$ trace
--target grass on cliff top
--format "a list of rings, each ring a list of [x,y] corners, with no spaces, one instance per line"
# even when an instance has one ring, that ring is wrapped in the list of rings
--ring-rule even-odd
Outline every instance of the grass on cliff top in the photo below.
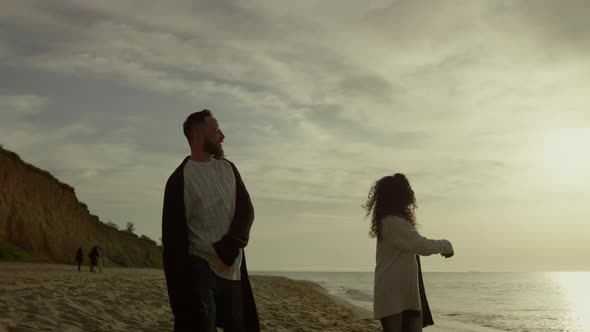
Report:
[[[0,247],[0,261],[26,261],[29,257],[28,253],[24,251],[15,248],[9,247]]]

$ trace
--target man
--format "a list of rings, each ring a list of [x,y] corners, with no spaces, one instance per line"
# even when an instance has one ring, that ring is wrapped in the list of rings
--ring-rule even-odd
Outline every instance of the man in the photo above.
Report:
[[[163,259],[170,304],[174,317],[174,331],[216,332],[216,327],[222,327],[225,332],[260,331],[257,312],[248,276],[243,248],[247,245],[251,226],[254,219],[254,211],[249,195],[238,171],[234,164],[225,159],[222,145],[225,138],[216,119],[208,109],[189,115],[183,125],[183,131],[192,152],[172,174],[166,184],[164,199],[162,227]]]
[[[76,251],[75,260],[78,264],[78,271],[81,272],[81,267],[83,260],[83,249],[81,245]]]

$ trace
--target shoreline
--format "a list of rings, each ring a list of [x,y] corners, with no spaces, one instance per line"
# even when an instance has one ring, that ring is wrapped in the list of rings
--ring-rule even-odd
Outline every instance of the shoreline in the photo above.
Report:
[[[0,332],[16,331],[25,332],[34,331],[93,332],[127,332],[132,331],[151,332],[172,331],[172,317],[169,305],[163,270],[150,268],[105,268],[103,273],[90,273],[87,266],[79,273],[76,265],[0,262],[0,309],[3,313],[0,317]],[[330,295],[319,285],[309,281],[297,281],[283,277],[274,277],[250,275],[262,331],[275,332],[295,331],[356,332],[378,331],[378,325],[362,309]]]
[[[291,281],[304,284],[308,284],[309,287],[315,288],[325,296],[330,298],[338,305],[344,307],[353,312],[357,319],[367,322],[371,320],[375,324],[366,324],[367,328],[374,326],[378,326],[373,329],[368,329],[364,331],[381,331],[379,322],[373,319],[373,312],[370,310],[355,303],[351,300],[339,296],[335,294],[331,294],[327,288],[323,287],[320,283],[304,279],[293,278],[278,276],[273,272],[268,272],[274,274],[270,276],[263,275],[264,272],[255,272],[254,277],[284,278]],[[502,332],[503,330],[471,324],[455,320],[439,315],[433,311],[435,325],[423,329],[428,332]]]
[[[345,300],[329,294],[327,290],[320,285],[311,281],[290,279],[286,277],[253,275],[251,279],[261,321],[262,331],[304,331],[353,332],[380,331],[380,326],[377,321],[373,320],[371,312],[363,308],[354,305]],[[284,311],[278,310],[276,308],[288,309]],[[267,314],[273,313],[274,317]]]
[[[76,265],[68,265],[33,263],[0,262],[0,316],[0,332],[17,331],[26,332],[30,331],[97,332],[125,332],[132,331],[153,332],[172,331],[172,316],[169,305],[163,270],[151,268],[105,268],[104,273],[90,273],[87,266],[79,273]],[[266,276],[257,274],[250,277],[259,315],[262,331],[283,332],[291,331],[358,332],[380,331],[380,324],[372,318],[371,312],[329,292],[319,284],[311,281],[291,279],[279,276]],[[457,322],[451,322],[435,317],[436,325],[426,330],[431,332],[464,331],[482,332],[497,331]]]

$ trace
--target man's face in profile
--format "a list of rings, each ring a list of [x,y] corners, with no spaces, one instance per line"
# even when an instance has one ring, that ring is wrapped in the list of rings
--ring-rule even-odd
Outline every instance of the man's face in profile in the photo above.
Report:
[[[208,153],[217,157],[223,158],[225,156],[222,145],[225,137],[223,133],[220,129],[219,125],[215,117],[211,116],[205,119],[205,128],[203,144],[204,144],[204,151]]]

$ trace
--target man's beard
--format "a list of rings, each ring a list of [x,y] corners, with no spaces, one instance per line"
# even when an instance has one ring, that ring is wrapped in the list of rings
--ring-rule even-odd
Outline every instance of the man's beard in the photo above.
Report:
[[[224,158],[225,154],[221,145],[222,144],[215,143],[210,140],[206,138],[204,141],[204,151],[212,155],[220,158]]]

